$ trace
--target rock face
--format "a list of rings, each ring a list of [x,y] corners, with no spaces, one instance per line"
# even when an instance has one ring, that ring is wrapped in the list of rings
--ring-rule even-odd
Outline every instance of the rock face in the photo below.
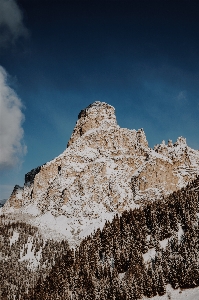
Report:
[[[84,236],[88,234],[96,228],[103,225],[106,219],[110,219],[116,212],[120,213],[126,209],[133,208],[144,200],[152,200],[156,197],[161,197],[184,186],[199,174],[199,152],[188,147],[184,138],[180,137],[174,145],[170,140],[167,146],[164,141],[153,149],[149,148],[143,129],[133,130],[121,128],[117,125],[114,107],[102,102],[95,102],[80,112],[77,122],[66,149],[60,156],[42,166],[37,168],[26,174],[24,188],[16,187],[9,199],[2,209],[4,213],[17,209],[21,213],[26,213],[34,215],[34,223],[61,233],[68,238],[71,244],[76,243]]]
[[[85,109],[80,112],[78,116],[78,120],[75,127],[72,135],[68,143],[68,147],[73,143],[80,137],[90,130],[94,130],[100,127],[103,127],[108,129],[110,126],[115,126],[117,125],[114,107],[102,102],[96,101]]]

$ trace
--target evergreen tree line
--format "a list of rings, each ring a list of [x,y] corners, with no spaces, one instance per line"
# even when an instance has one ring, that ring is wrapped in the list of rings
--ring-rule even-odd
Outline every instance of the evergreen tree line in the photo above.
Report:
[[[58,242],[50,240],[44,241],[37,228],[28,224],[19,222],[13,223],[8,222],[4,214],[0,219],[0,300],[54,300],[85,299],[114,300],[141,299],[143,295],[149,298],[156,295],[163,295],[166,291],[166,285],[171,284],[173,288],[189,288],[199,286],[199,222],[198,218],[199,208],[199,177],[185,188],[170,195],[164,199],[148,203],[138,209],[131,210],[123,212],[121,216],[115,215],[112,222],[106,221],[105,226],[84,239],[76,249],[69,249],[67,241]],[[32,250],[36,256],[40,251],[40,262],[36,268],[30,268],[28,261],[19,259],[28,251],[27,246],[31,236],[32,242]],[[19,234],[18,239],[11,244],[10,241],[15,231]],[[156,254],[152,257],[148,255],[151,251]]]
[[[0,300],[15,300],[22,299],[22,296],[26,298],[26,294],[36,286],[41,275],[45,278],[50,271],[57,258],[64,253],[67,253],[68,245],[67,241],[58,242],[50,240],[44,241],[43,237],[38,233],[38,228],[22,222],[10,222],[6,216],[2,215],[0,218]],[[38,257],[38,264],[34,265],[27,257],[30,253],[31,251],[35,257]],[[14,240],[13,237],[17,237]]]
[[[56,299],[92,299],[108,300],[139,299],[143,296],[149,297],[166,294],[166,284],[171,284],[173,288],[191,288],[199,285],[199,221],[197,215],[199,211],[199,177],[185,188],[170,195],[164,199],[149,203],[138,209],[123,212],[121,216],[116,215],[112,222],[107,221],[103,229],[97,231],[83,240],[80,245],[74,250],[68,250],[67,254],[58,257],[49,275],[44,278],[41,275],[36,286],[31,291],[28,296],[28,300],[47,299],[51,300]],[[146,261],[143,259],[152,248],[155,252],[155,256]]]

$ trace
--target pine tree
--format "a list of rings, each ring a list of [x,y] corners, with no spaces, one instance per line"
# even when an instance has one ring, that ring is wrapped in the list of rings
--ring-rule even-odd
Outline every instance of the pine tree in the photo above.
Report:
[[[166,292],[164,277],[163,273],[161,269],[161,267],[158,272],[158,280],[157,287],[157,291],[160,296],[165,294]]]

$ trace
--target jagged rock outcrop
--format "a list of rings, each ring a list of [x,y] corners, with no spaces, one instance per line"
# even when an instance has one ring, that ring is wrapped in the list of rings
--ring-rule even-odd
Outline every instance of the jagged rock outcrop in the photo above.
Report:
[[[18,209],[22,207],[23,203],[22,204],[23,191],[23,187],[18,186],[20,185],[15,185],[12,193],[10,197],[6,203],[6,208],[7,206],[11,209],[10,210],[14,212],[16,208],[17,209]]]
[[[25,175],[25,184],[29,184],[34,182],[34,179],[37,173],[38,174],[40,172],[41,168],[41,166],[38,167],[32,170],[26,174]]]
[[[115,111],[113,107],[103,102],[95,102],[80,112],[77,122],[66,149],[60,156],[40,167],[33,170],[26,175],[23,189],[17,187],[3,208],[3,213],[18,208],[19,212],[26,213],[34,215],[34,223],[60,232],[71,241],[76,241],[96,228],[103,225],[106,219],[110,219],[116,212],[120,213],[126,209],[133,208],[144,199],[152,200],[156,197],[161,197],[184,186],[199,174],[199,152],[188,147],[185,139],[181,137],[173,145],[170,140],[167,146],[164,141],[153,149],[149,148],[143,128],[137,131],[119,127],[116,122]]]
[[[115,114],[115,110],[112,106],[102,102],[97,101],[92,104],[90,104],[87,108],[83,110],[79,113],[77,122],[72,135],[68,143],[67,147],[68,147],[73,143],[80,137],[88,131],[96,129],[100,127],[108,128],[111,126],[117,126],[116,118]]]

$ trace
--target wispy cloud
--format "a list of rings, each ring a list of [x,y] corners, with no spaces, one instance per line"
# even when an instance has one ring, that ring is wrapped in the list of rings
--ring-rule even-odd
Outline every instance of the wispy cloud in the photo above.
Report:
[[[26,147],[23,142],[23,136],[24,132],[22,126],[24,120],[24,116],[22,112],[23,107],[21,101],[13,89],[8,86],[7,81],[8,76],[4,68],[0,66],[0,169],[4,169],[10,167],[12,167],[18,163],[22,157],[26,152]]]
[[[19,37],[27,37],[28,33],[27,29],[23,23],[23,16],[22,12],[17,4],[15,0],[0,0],[0,46],[1,48],[6,46],[10,43],[14,43]]]

